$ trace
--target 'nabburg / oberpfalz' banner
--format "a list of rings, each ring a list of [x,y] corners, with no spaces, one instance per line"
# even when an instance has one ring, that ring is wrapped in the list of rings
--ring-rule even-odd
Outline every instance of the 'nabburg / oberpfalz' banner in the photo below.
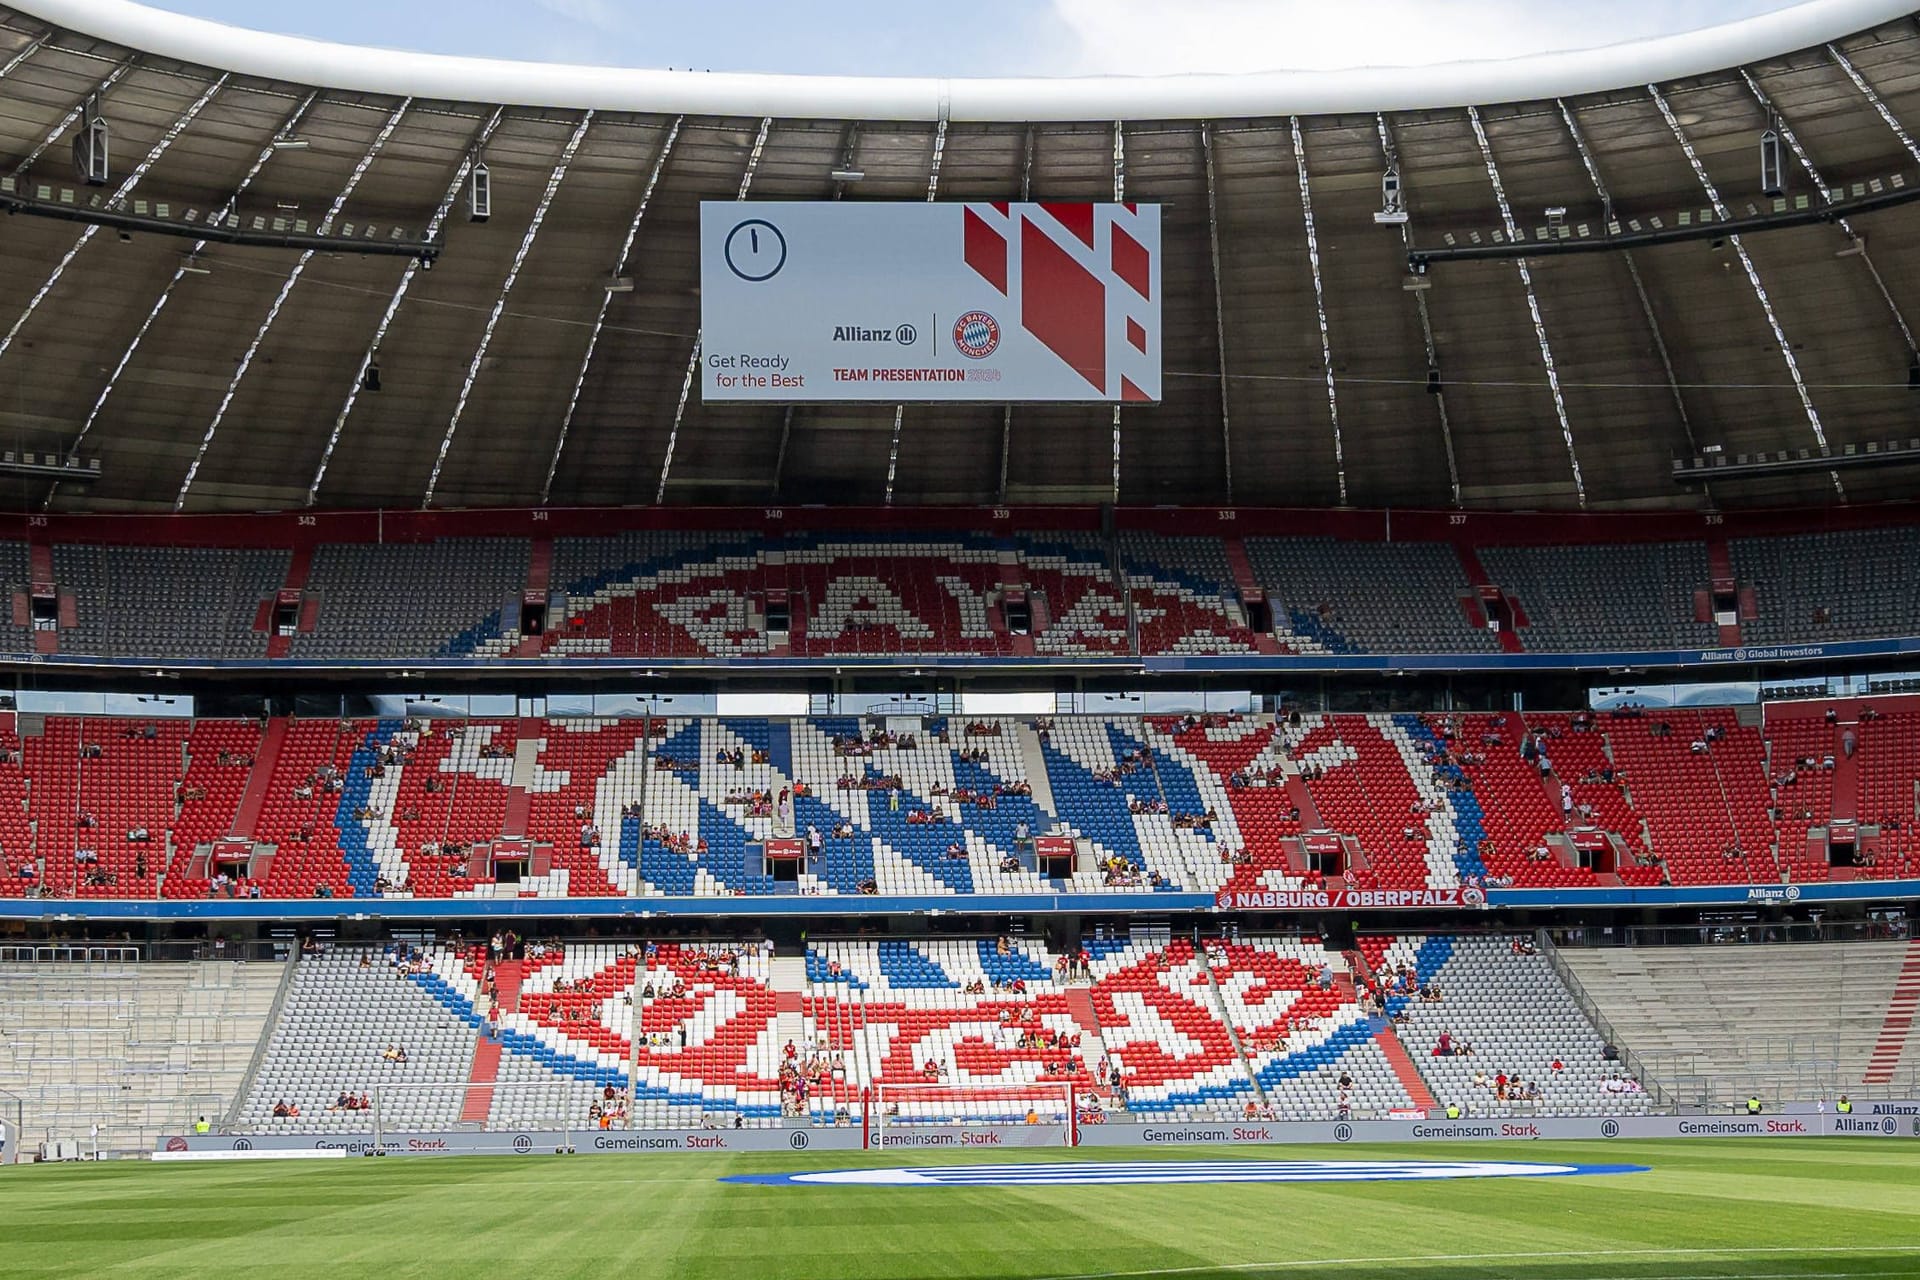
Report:
[[[705,401],[832,402],[836,401],[1157,402],[1162,393],[1160,208],[1131,203],[705,202],[701,211],[701,388]]]
[[[1235,910],[1332,910],[1485,907],[1487,903],[1485,892],[1473,886],[1448,888],[1410,889],[1353,889],[1251,890],[1221,889],[1216,898],[1218,907]]]

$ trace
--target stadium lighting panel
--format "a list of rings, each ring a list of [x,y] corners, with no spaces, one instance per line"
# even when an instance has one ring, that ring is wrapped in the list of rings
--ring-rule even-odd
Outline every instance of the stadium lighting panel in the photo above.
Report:
[[[469,221],[475,223],[485,223],[490,219],[491,192],[490,171],[484,163],[476,158],[469,172],[467,184],[467,197]]]
[[[97,99],[90,98],[84,110],[80,129],[74,138],[73,151],[76,175],[89,186],[104,186],[110,181],[110,129],[98,110]]]
[[[1404,225],[1410,220],[1404,206],[1402,181],[1396,166],[1389,166],[1383,174],[1382,183],[1383,202],[1382,209],[1374,214],[1374,222],[1379,225]]]
[[[1770,127],[1760,137],[1760,190],[1763,195],[1774,197],[1782,196],[1785,192],[1785,177],[1784,160],[1781,136],[1776,128]]]

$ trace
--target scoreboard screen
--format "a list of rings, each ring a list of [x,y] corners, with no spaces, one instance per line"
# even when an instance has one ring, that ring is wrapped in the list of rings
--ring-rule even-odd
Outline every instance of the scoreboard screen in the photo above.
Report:
[[[707,402],[1156,402],[1162,397],[1160,209],[1153,204],[993,203],[706,202],[701,208],[701,392]]]

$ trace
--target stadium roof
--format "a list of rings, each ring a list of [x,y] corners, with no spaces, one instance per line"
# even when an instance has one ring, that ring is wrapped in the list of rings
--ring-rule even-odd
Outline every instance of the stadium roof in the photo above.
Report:
[[[1557,207],[1569,228],[1627,224],[1676,230],[1702,221],[1904,192],[1920,178],[1920,33],[1908,0],[1825,0],[1704,32],[1577,53],[1415,70],[1045,81],[867,81],[547,67],[370,51],[239,31],[111,0],[28,0],[0,10],[0,171],[33,189],[77,189],[66,151],[88,97],[96,97],[113,139],[112,193],[174,218],[232,208],[246,224],[414,239],[445,216],[443,250],[430,272],[407,258],[216,243],[99,228],[34,215],[10,218],[0,260],[0,447],[73,449],[102,461],[101,479],[54,493],[55,509],[277,508],[499,504],[1113,501],[1116,419],[1105,407],[706,407],[685,389],[698,321],[697,203],[741,194],[778,199],[1132,199],[1165,204],[1166,400],[1118,415],[1118,499],[1127,503],[1508,507],[1695,505],[1703,497],[1673,482],[1670,461],[1719,445],[1729,454],[1846,448],[1913,435],[1918,220],[1903,204],[1832,220],[1575,255],[1440,262],[1412,289],[1406,250],[1538,236]],[[1714,486],[1719,506],[1834,500],[1836,477],[1821,470]],[[491,221],[442,214],[479,145],[494,182]],[[1787,204],[1761,196],[1757,141],[1773,120],[1786,141]],[[1910,471],[1844,472],[1848,500],[1906,496]],[[1389,158],[1404,179],[1408,224],[1376,225]],[[376,345],[380,390],[358,391]]]

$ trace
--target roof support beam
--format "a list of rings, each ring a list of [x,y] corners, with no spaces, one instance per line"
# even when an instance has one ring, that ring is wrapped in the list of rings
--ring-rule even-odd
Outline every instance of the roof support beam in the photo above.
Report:
[[[144,160],[136,166],[114,191],[108,201],[118,201],[129,196],[151,167],[226,83],[229,76],[223,72],[173,123],[150,150]],[[4,336],[0,338],[0,357],[4,357],[19,334],[78,255],[101,229],[99,225],[87,225],[29,301]],[[104,92],[131,64],[122,65],[99,86],[95,93]],[[85,106],[84,102],[69,113],[68,122],[78,119]],[[15,172],[23,174],[32,162],[31,158]],[[63,124],[53,137],[65,132],[68,123]]]
[[[896,404],[885,486],[884,505],[891,506],[893,502],[904,415],[904,405]],[[937,125],[934,141],[926,199],[929,204],[937,201],[942,162],[946,145],[948,122],[943,114]]]
[[[655,499],[656,506],[664,503],[678,435],[702,351],[702,332],[697,329],[670,429]],[[766,116],[760,123],[757,135],[749,153],[736,196],[737,202],[746,200],[769,136],[774,117]]]
[[[1311,197],[1310,182],[1303,135],[1298,116],[1290,116],[1289,121],[1300,198],[1307,240],[1308,258],[1313,285],[1329,408],[1340,506],[1348,505],[1348,489],[1333,360],[1331,353],[1329,324],[1326,310],[1324,283],[1320,266],[1320,254]]]
[[[797,407],[789,403],[782,414],[780,445],[776,452],[775,465],[770,485],[771,497],[778,499],[783,481],[784,469]],[[841,147],[835,172],[846,173],[856,171],[858,166],[858,153],[861,136],[861,123],[854,119],[843,126]],[[837,201],[843,199],[851,185],[846,179],[831,179],[830,200]]]
[[[541,505],[549,502],[555,476],[614,295],[610,289],[603,293],[562,422],[554,450],[541,491]],[[633,248],[664,168],[673,151],[684,122],[684,116],[676,116],[652,165],[635,213],[630,222],[612,273],[615,278],[626,274]]]
[[[1224,499],[1230,505],[1233,501],[1232,442],[1229,388],[1230,382],[1222,281],[1216,171],[1211,123],[1202,121],[1198,129],[1203,156],[1206,184],[1211,283],[1215,318],[1223,461]]]
[[[119,359],[67,451],[76,452],[92,429],[122,375],[136,354],[155,321],[169,304],[193,261],[210,243],[202,239],[194,244],[165,286]],[[216,224],[224,222],[268,162],[279,151],[276,143],[292,134],[319,96],[319,90],[308,93],[283,120],[273,136],[261,150],[230,196],[209,220]],[[57,481],[49,490],[45,504],[50,506],[60,487]]]
[[[414,259],[405,269],[357,369],[345,400],[335,420],[308,490],[305,505],[310,507],[316,504],[320,488],[346,424],[366,383],[368,371],[417,274],[423,269],[420,261]],[[459,195],[475,156],[486,146],[504,117],[504,107],[495,107],[462,157],[427,229],[428,239],[436,237]]]
[[[1834,44],[1829,44],[1825,47],[1830,56],[1849,78],[1858,90],[1873,107],[1904,147],[1916,160],[1920,160],[1920,148],[1874,87],[1858,70],[1850,59]]]
[[[1910,365],[1920,358],[1913,331],[1887,287],[1880,272],[1870,256],[1865,237],[1856,231],[1849,218],[1841,217],[1835,223],[1849,239],[1851,251],[1848,255],[1859,259],[1885,304],[1906,348]],[[1739,73],[1762,110],[1767,112],[1790,147],[1823,203],[1830,206],[1836,202],[1820,171],[1787,119],[1773,103],[1750,72],[1742,67]]]
[[[842,144],[836,172],[851,173],[857,170],[858,149],[861,136],[861,124],[858,120],[849,122],[843,127]],[[850,184],[847,180],[834,178],[831,185],[831,199],[837,201],[843,198]]]
[[[489,314],[481,336],[471,359],[435,459],[422,500],[422,508],[431,507],[445,462],[506,304],[554,200],[595,116],[590,108],[581,117],[550,174]]]
[[[0,79],[4,79],[36,53],[46,44],[52,34],[51,29],[35,37],[18,51],[0,69]]]
[[[1752,291],[1763,312],[1771,333],[1785,363],[1810,429],[1822,454],[1830,452],[1822,423],[1794,354],[1755,265],[1738,234],[1727,237],[1740,261]],[[1727,218],[1728,210],[1659,85],[1649,84],[1647,90],[1684,154],[1718,217]],[[1829,471],[1837,497],[1845,501],[1845,491],[1837,471]]]
[[[1686,404],[1664,335],[1632,252],[1623,249],[1620,254],[1635,290],[1641,311],[1662,364],[1679,421],[1691,452],[1699,450]],[[1571,108],[1564,99],[1558,99],[1556,104],[1596,194],[1602,202],[1608,221],[1612,218],[1611,194],[1599,170],[1597,162]]]
[[[996,493],[996,502],[1004,504],[1007,500],[1013,407],[1010,403],[1003,406],[1002,434],[998,483]],[[1021,190],[1021,201],[1031,200],[1032,178],[1036,144],[1036,127],[1029,123],[1024,132]]]
[[[788,403],[783,412],[780,436],[772,482],[769,491],[771,498],[777,501],[780,496],[780,489],[784,468],[784,464],[788,450],[795,411],[795,406]]]
[[[1126,201],[1125,141],[1124,122],[1116,120],[1113,125],[1113,151],[1114,199],[1117,204]],[[1121,453],[1122,445],[1120,404],[1116,403],[1112,409],[1112,500],[1116,505],[1120,502],[1121,484]]]
[[[1527,259],[1516,258],[1516,265],[1527,299],[1530,317],[1547,376],[1550,391],[1561,433],[1569,458],[1577,504],[1583,508],[1587,505],[1584,482],[1556,364]],[[1501,215],[1503,227],[1511,240],[1517,233],[1517,226],[1477,107],[1468,107],[1468,115]]]
[[[1436,408],[1448,470],[1451,499],[1455,507],[1462,505],[1461,488],[1443,382],[1434,381],[1428,386]],[[1433,326],[1425,289],[1409,291],[1415,303],[1422,330],[1429,377],[1437,380],[1440,366]],[[1386,167],[1398,170],[1397,150],[1384,114],[1376,114],[1376,125]],[[1411,221],[1401,223],[1399,228],[1404,248],[1411,243]],[[1406,192],[1405,177],[1402,173],[1402,192]]]
[[[318,251],[308,248],[295,262],[239,363],[205,432],[179,489],[174,507],[175,513],[183,510],[190,490],[208,450],[261,346],[271,330],[284,305]],[[396,129],[411,104],[412,99],[404,99],[394,109],[355,167],[319,225],[320,234],[327,234],[368,170]]]
[[[896,404],[893,417],[884,491],[883,505],[890,507],[893,503],[894,492],[900,443],[904,418],[904,404]]]

